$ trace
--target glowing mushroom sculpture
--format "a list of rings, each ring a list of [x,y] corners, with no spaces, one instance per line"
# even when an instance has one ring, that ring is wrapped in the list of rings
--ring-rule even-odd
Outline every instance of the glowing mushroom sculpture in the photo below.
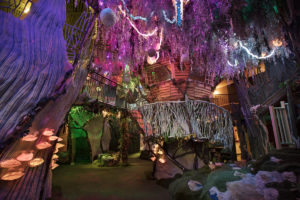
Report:
[[[48,142],[41,142],[37,144],[36,147],[36,148],[40,150],[49,148],[50,146],[51,148],[51,144]]]
[[[9,181],[15,180],[21,178],[24,174],[24,172],[20,171],[14,171],[12,172],[8,172],[4,174],[1,178],[2,180]]]
[[[23,152],[15,159],[22,162],[26,162],[32,160],[33,158],[33,153],[31,152]]]
[[[36,167],[42,164],[43,162],[44,164],[44,159],[42,158],[35,158],[29,162],[29,166],[32,167]]]
[[[0,162],[0,167],[3,168],[12,168],[17,167],[21,165],[21,162],[13,158],[11,159],[4,160]]]

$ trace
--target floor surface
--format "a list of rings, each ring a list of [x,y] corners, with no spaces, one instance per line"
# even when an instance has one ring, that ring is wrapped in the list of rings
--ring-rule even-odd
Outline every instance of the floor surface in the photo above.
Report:
[[[168,190],[156,184],[154,180],[149,180],[146,178],[146,174],[152,172],[152,162],[138,159],[139,158],[132,158],[129,160],[131,165],[127,167],[112,167],[100,168],[91,164],[81,165],[63,165],[53,170],[53,189],[52,200],[86,200],[84,199],[91,200],[167,200],[171,199]]]

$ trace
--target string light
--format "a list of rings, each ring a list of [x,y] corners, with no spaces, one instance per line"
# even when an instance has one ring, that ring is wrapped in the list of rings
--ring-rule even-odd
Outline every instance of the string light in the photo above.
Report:
[[[157,27],[152,31],[149,33],[141,33],[132,21],[127,17],[126,16],[126,12],[123,10],[122,9],[120,5],[119,7],[118,7],[121,12],[122,13],[124,17],[126,17],[130,24],[135,30],[138,34],[145,38],[147,38],[153,36],[155,33],[156,35],[156,33],[158,29]]]
[[[179,27],[181,27],[183,23],[182,24],[183,20],[183,14],[184,6],[189,3],[189,0],[173,0],[173,5],[175,9],[175,15],[173,19],[174,20],[170,20],[167,16],[165,11],[164,10],[162,11],[164,18],[167,22],[172,24],[176,22]]]
[[[130,13],[129,9],[128,9],[124,0],[121,0],[126,11],[130,17],[131,19],[136,20],[140,20],[147,21],[147,18],[139,16],[134,16],[131,14]],[[153,11],[150,16],[151,17],[154,13]]]
[[[131,25],[136,31],[138,34],[145,38],[147,38],[153,36],[155,33],[156,35],[156,33],[158,29],[157,27],[152,31],[150,33],[144,34],[146,33],[141,33],[129,18],[127,17],[128,20]]]
[[[233,64],[229,61],[227,61],[227,64],[232,67],[236,67],[238,64],[238,62],[235,58],[235,63]]]
[[[249,55],[257,59],[265,59],[269,58],[273,56],[275,52],[275,49],[273,49],[269,55],[262,56],[258,56],[252,53],[251,53],[249,49],[243,45],[241,41],[239,41],[239,43],[240,47],[244,49],[247,53]]]
[[[176,17],[173,18],[173,20],[170,20],[167,16],[165,10],[162,11],[164,18],[167,22],[172,24],[176,22]]]

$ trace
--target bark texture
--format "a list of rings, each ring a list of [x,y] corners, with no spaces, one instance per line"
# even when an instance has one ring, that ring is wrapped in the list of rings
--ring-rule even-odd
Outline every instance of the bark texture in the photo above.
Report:
[[[5,143],[9,138],[13,137],[14,129],[22,119],[26,115],[43,99],[49,98],[63,76],[65,72],[64,65],[65,67],[67,62],[66,49],[66,43],[63,37],[63,30],[66,14],[66,10],[65,1],[59,0],[41,0],[32,4],[30,14],[23,20],[16,18],[11,14],[0,11],[0,98],[0,145]]]

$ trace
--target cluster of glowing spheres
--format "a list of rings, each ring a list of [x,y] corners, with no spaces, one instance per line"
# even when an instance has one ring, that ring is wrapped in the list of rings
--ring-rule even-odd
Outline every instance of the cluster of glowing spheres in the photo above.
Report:
[[[3,168],[12,168],[17,167],[21,165],[21,162],[13,158],[12,159],[4,160],[0,162],[0,167]]]
[[[15,180],[21,178],[24,174],[24,172],[20,171],[16,171],[12,172],[8,172],[1,177],[2,180],[8,181]]]

